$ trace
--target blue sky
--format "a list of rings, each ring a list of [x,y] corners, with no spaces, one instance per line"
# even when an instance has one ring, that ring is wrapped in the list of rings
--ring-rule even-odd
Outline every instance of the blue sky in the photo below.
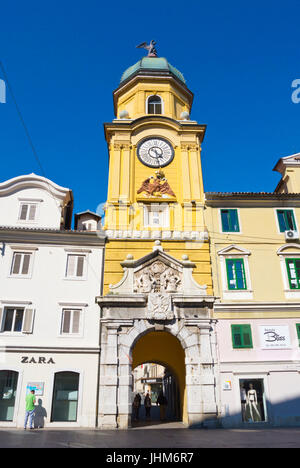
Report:
[[[191,0],[187,3],[167,0],[156,2],[127,1],[102,2],[94,0],[53,0],[49,2],[11,0],[0,5],[0,55],[44,170],[45,175],[57,183],[73,190],[75,199],[75,213],[87,209],[96,210],[98,204],[106,200],[108,169],[108,155],[102,124],[114,119],[112,93],[117,88],[123,71],[144,55],[144,51],[134,47],[141,42],[156,39],[158,54],[165,57],[184,74],[188,86],[195,94],[192,118],[208,126],[202,154],[205,191],[273,191],[280,175],[271,171],[279,158],[300,151],[300,105],[292,102],[292,81],[300,78],[299,1],[222,1],[208,2]],[[41,171],[29,145],[12,100],[8,94],[6,104],[0,104],[0,144],[1,166],[0,181],[22,174]]]

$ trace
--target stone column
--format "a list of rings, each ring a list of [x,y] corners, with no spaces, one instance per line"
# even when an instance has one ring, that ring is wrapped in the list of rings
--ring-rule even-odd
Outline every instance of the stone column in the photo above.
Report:
[[[202,398],[202,405],[203,421],[205,425],[216,425],[217,419],[217,409],[216,386],[216,368],[217,361],[216,356],[215,335],[211,325],[207,325],[203,326],[200,326],[200,378]]]
[[[100,376],[99,408],[99,427],[103,429],[111,429],[117,427],[117,423],[118,375],[118,331],[119,325],[113,324],[105,324],[101,339],[101,353]]]

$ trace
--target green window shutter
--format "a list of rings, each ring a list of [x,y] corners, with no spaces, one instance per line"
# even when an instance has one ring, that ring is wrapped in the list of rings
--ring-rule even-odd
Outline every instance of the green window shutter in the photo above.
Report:
[[[296,225],[293,210],[277,210],[277,214],[280,232],[284,232],[287,230],[292,230],[296,231]]]
[[[231,326],[232,334],[232,339],[233,347],[234,349],[249,348],[253,348],[252,339],[251,329],[251,325],[246,324],[244,325],[233,325]]]
[[[241,230],[239,229],[238,214],[237,209],[221,209],[221,213],[222,231],[225,232],[238,232]]]
[[[300,289],[300,259],[286,259],[286,264],[289,282],[290,289]]]
[[[226,259],[227,280],[228,284],[228,290],[243,290],[247,289],[246,278],[245,274],[244,261],[243,259]]]
[[[300,323],[297,323],[296,326],[298,339],[299,347],[300,345]]]

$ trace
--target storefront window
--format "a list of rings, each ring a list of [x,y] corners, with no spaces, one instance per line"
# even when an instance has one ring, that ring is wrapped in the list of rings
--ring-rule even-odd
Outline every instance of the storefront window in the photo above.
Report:
[[[51,421],[69,422],[73,422],[77,421],[78,396],[79,380],[79,374],[72,372],[60,372],[55,374],[54,390],[53,394],[52,413]]]
[[[240,392],[242,415],[242,421],[249,423],[266,422],[266,407],[264,387],[263,379],[240,379]]]
[[[13,421],[16,393],[17,389],[18,377],[18,373],[13,371],[5,370],[0,371],[0,421]]]

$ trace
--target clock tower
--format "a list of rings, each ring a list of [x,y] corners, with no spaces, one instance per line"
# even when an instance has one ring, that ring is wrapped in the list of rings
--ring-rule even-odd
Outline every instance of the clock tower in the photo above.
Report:
[[[176,258],[180,259],[186,254],[195,263],[194,278],[201,284],[207,284],[209,294],[212,286],[209,262],[209,248],[203,213],[204,205],[204,195],[201,162],[201,147],[205,134],[206,126],[190,119],[193,97],[181,72],[171,65],[165,58],[148,56],[143,58],[124,72],[118,87],[113,93],[115,118],[112,122],[103,124],[109,153],[109,173],[108,196],[106,206],[105,229],[108,238],[105,271],[105,292],[109,292],[109,284],[114,284],[122,278],[123,273],[120,262],[128,253],[138,258],[152,250],[154,241],[160,241],[164,249]]]
[[[101,351],[98,425],[103,428],[131,426],[132,397],[133,393],[132,370],[145,363],[158,363],[165,366],[172,377],[163,385],[178,404],[173,415],[188,426],[195,426],[216,418],[217,405],[215,399],[215,363],[217,359],[213,314],[212,284],[208,236],[204,221],[204,195],[201,164],[201,147],[207,127],[190,118],[193,96],[187,86],[183,75],[164,58],[158,57],[151,41],[148,54],[124,72],[118,87],[113,93],[115,118],[112,122],[103,124],[109,153],[109,178],[104,227],[107,238],[105,255],[103,295],[96,299],[101,309]]]

